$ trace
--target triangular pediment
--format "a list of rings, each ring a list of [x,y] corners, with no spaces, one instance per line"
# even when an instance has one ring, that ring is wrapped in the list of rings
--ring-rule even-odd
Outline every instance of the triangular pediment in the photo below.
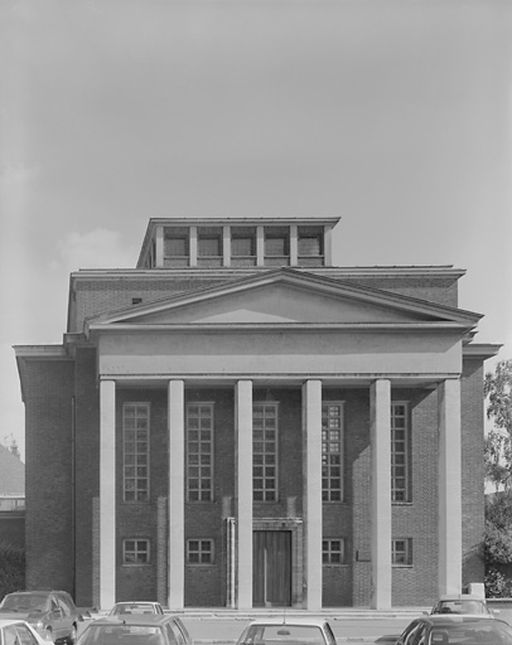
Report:
[[[128,310],[104,316],[89,322],[91,326],[112,326],[129,324],[136,326],[210,325],[214,326],[259,325],[390,325],[451,322],[467,326],[476,323],[479,315],[452,308],[433,305],[428,302],[341,282],[327,278],[288,269],[283,269],[228,283],[218,287],[191,292],[154,303],[135,306]]]

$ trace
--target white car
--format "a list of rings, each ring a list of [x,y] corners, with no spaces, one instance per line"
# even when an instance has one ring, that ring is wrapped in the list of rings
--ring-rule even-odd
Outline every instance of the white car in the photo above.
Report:
[[[36,630],[31,627],[26,621],[13,619],[0,619],[0,642],[4,645],[52,645],[53,641],[43,639]]]
[[[295,617],[290,618],[284,619],[274,619],[274,618],[255,620],[246,627],[237,641],[237,645],[297,645],[301,643],[305,645],[336,645],[336,639],[330,625],[326,620],[322,619]]]

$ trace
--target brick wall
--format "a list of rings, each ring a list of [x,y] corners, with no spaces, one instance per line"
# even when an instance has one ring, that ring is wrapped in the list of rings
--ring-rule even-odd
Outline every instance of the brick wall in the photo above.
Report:
[[[465,360],[463,366],[461,394],[462,424],[462,513],[463,531],[462,535],[463,563],[463,585],[473,582],[483,582],[484,574],[484,565],[480,553],[480,547],[484,530],[485,517],[484,512],[484,410],[483,387],[483,366],[481,360]]]
[[[62,589],[73,593],[73,584],[72,493],[72,404],[74,372],[72,362],[65,360],[42,360],[31,362],[23,367],[24,387],[26,410],[26,583],[28,589],[41,588],[51,588]]]

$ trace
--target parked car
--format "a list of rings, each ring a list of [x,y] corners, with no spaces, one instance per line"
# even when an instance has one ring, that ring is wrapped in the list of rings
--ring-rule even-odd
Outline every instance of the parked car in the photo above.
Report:
[[[25,621],[17,619],[0,619],[0,642],[3,645],[48,645],[48,641],[46,641]]]
[[[488,616],[481,616],[457,614],[437,614],[422,616],[412,621],[404,630],[395,644],[398,645],[512,645],[512,627],[504,621]]]
[[[30,624],[44,640],[49,640],[59,644],[65,642],[72,645],[76,642],[78,623],[81,617],[70,595],[64,591],[39,591],[22,591],[10,593],[5,596],[0,604],[0,618],[10,618],[20,620],[24,620]]]
[[[192,641],[185,627],[179,617],[169,614],[165,615],[151,614],[129,614],[125,615],[107,616],[90,623],[80,635],[76,645],[192,645]]]
[[[336,645],[336,640],[332,628],[326,620],[309,618],[297,618],[291,619],[264,619],[253,621],[246,627],[237,641],[237,645],[298,645]]]
[[[493,616],[500,611],[494,611],[487,607],[485,599],[479,597],[468,595],[452,595],[450,596],[442,596],[429,613],[434,614],[446,613],[480,615]]]
[[[164,610],[160,603],[147,601],[133,601],[119,602],[114,605],[108,615],[147,614],[151,614],[164,615]]]

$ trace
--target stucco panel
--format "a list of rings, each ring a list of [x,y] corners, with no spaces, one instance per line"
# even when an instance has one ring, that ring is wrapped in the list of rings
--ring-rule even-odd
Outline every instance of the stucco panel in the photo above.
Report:
[[[461,369],[461,342],[456,334],[350,333],[334,332],[322,334],[296,331],[280,333],[192,333],[184,332],[144,334],[134,333],[106,334],[99,339],[99,373],[106,375],[207,375],[309,374],[370,374],[381,373],[398,374],[409,373],[416,374],[459,373]]]

